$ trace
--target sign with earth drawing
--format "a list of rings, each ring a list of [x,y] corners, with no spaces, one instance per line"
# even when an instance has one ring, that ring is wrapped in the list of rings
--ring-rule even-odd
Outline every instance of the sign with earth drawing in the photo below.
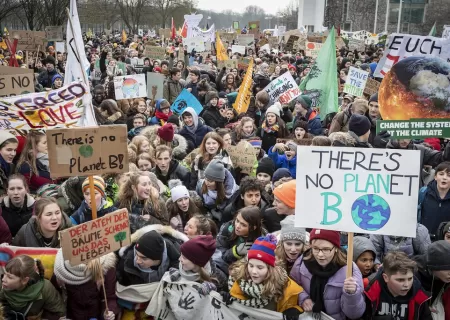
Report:
[[[390,235],[395,236],[416,237],[417,208],[420,173],[420,151],[416,150],[378,149],[302,146],[297,148],[297,180],[295,222],[295,227],[315,228],[357,233]]]

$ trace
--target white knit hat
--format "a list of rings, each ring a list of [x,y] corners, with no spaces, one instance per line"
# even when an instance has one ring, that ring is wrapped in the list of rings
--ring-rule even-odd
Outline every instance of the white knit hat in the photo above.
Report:
[[[188,198],[190,197],[188,189],[184,186],[180,180],[176,179],[172,180],[170,180],[168,184],[171,192],[171,198],[173,202],[175,202],[183,198]]]
[[[266,116],[268,113],[272,113],[276,114],[280,119],[281,115],[281,104],[278,102],[275,103],[275,104],[270,107],[266,110]]]
[[[6,130],[0,130],[0,145],[4,143],[7,140],[11,139],[15,139],[18,144],[18,141],[16,137]]]

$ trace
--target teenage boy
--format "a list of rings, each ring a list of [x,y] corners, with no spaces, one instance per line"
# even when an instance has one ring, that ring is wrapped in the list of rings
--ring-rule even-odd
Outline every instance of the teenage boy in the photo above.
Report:
[[[387,254],[383,261],[383,267],[380,267],[375,277],[365,290],[366,300],[366,311],[363,317],[364,319],[385,320],[389,319],[396,320],[413,320],[417,319],[426,320],[433,320],[427,300],[431,299],[429,294],[423,290],[420,281],[414,275],[418,265],[403,252],[394,251]]]

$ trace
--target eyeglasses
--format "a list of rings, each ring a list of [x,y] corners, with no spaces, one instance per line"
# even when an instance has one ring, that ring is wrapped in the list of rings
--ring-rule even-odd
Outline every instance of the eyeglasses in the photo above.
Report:
[[[335,247],[329,248],[324,248],[320,249],[320,248],[313,247],[312,250],[314,254],[319,254],[321,252],[326,255],[329,255],[331,253],[334,248]]]

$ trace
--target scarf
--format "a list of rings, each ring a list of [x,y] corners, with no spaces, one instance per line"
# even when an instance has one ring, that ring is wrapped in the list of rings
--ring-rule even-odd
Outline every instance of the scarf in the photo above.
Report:
[[[267,120],[265,120],[262,125],[262,129],[267,133],[278,132],[279,128],[279,124],[277,123],[271,126],[268,125]]]
[[[37,157],[36,155],[37,160],[42,166],[41,170],[42,169],[46,169],[42,171],[46,171],[49,172],[49,157],[47,153],[37,153]]]
[[[164,243],[164,248],[163,257],[160,264],[156,270],[152,268],[148,268],[146,269],[140,267],[136,262],[136,248],[134,247],[133,263],[136,268],[142,272],[148,275],[147,283],[150,283],[159,282],[162,278],[164,274],[169,268],[169,263],[167,255],[167,250],[165,242]]]
[[[262,293],[264,286],[263,284],[256,284],[251,280],[243,280],[243,279],[238,282],[240,288],[246,297],[250,298],[246,300],[242,300],[234,298],[233,299],[245,306],[259,309],[264,307],[269,304],[271,298],[262,298]]]
[[[254,131],[250,134],[246,134],[246,133],[242,131],[241,135],[241,139],[247,140],[255,137],[256,135],[256,131]]]
[[[192,126],[185,126],[186,130],[195,135],[197,128],[194,123]]]
[[[65,284],[74,285],[80,285],[89,282],[92,278],[91,272],[87,268],[85,264],[75,265],[77,266],[72,266],[69,261],[65,261],[63,256],[61,248],[57,253],[55,260],[54,269],[55,276]]]
[[[166,114],[158,110],[155,111],[155,116],[160,120],[164,120],[162,121],[166,122],[168,121],[168,117],[172,115],[172,110],[171,112],[170,110],[168,114]]]
[[[14,311],[20,311],[24,309],[28,305],[36,300],[41,293],[44,286],[44,279],[40,279],[38,282],[27,286],[24,290],[20,291],[14,290],[9,291],[7,290],[3,290],[3,293],[8,303]]]
[[[324,295],[325,287],[330,277],[332,277],[340,268],[339,266],[333,263],[330,263],[325,267],[320,266],[316,260],[312,259],[313,260],[302,260],[308,270],[312,275],[310,287],[310,297],[314,303],[313,310],[314,316],[316,317],[322,312],[326,312],[324,302]]]
[[[188,281],[197,282],[198,282],[201,280],[200,275],[198,272],[189,271],[185,271],[182,267],[181,261],[179,264],[179,271],[182,278]],[[205,266],[204,268],[209,275],[211,275],[211,266],[209,261]]]
[[[89,221],[92,220],[92,210],[87,204],[85,200],[84,199],[78,211],[79,214],[80,224],[86,222],[86,216],[88,216],[90,217]],[[100,205],[97,208],[97,213],[98,213],[104,208],[107,203],[105,199],[103,198],[102,197]]]

